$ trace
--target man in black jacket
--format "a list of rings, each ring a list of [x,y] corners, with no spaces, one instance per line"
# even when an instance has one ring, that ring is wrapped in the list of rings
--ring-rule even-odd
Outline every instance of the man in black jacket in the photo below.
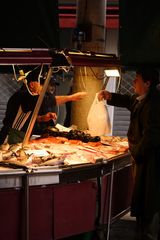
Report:
[[[128,138],[130,151],[134,161],[136,170],[135,179],[135,184],[132,198],[131,209],[131,215],[136,216],[138,228],[139,229],[137,239],[142,240],[158,240],[158,235],[160,216],[160,92],[158,84],[159,84],[159,72],[153,68],[143,67],[136,71],[136,76],[134,83],[135,94],[133,96],[117,94],[118,93],[111,93],[104,90],[99,92],[99,100],[103,99],[107,99],[107,104],[120,107],[125,107],[131,112],[130,119],[130,123],[128,131]]]

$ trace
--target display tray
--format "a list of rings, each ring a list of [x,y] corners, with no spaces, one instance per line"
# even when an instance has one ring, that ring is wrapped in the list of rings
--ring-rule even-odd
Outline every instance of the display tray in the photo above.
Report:
[[[115,158],[108,160],[110,161],[108,162],[113,161],[113,166],[112,164],[113,169],[111,170],[116,171],[124,167],[125,166],[130,165],[132,164],[131,159],[130,155],[131,156],[129,152],[127,152],[127,153],[119,155],[120,156],[114,157]]]
[[[54,171],[63,172],[68,171],[72,172],[76,170],[76,169],[80,170],[86,168],[86,169],[91,168],[97,168],[95,167],[104,165],[106,167],[107,163],[109,166],[113,161],[115,164],[117,168],[118,166],[118,168],[122,166],[128,162],[128,157],[131,155],[128,153],[122,153],[124,154],[119,154],[115,156],[108,159],[99,159],[95,162],[97,163],[85,163],[77,164],[63,165],[45,166],[27,166],[24,164],[19,162],[18,164],[13,162],[1,161],[0,163],[0,167],[3,168],[2,175],[5,171],[4,168],[14,171],[14,169],[21,170],[28,172],[34,172],[39,173],[37,172],[42,172],[47,171],[45,172],[52,171],[50,172]],[[1,173],[1,168],[0,171]]]
[[[18,168],[13,164],[5,164],[1,162],[0,165],[1,170],[0,171],[0,177],[1,181],[0,188],[9,188],[22,187],[23,178],[27,177],[29,182],[29,186],[33,186],[53,184],[62,183],[69,183],[78,182],[90,179],[95,179],[107,174],[108,175],[117,170],[126,167],[130,162],[130,154],[124,153],[109,160],[111,161],[103,161],[95,163],[89,163],[73,165],[57,166],[47,166],[31,168],[23,168],[19,165]]]
[[[19,175],[27,173],[21,168],[17,169],[16,169],[9,167],[3,166],[5,167],[1,166],[0,167],[0,176],[9,175]]]
[[[101,158],[97,160],[96,163],[82,163],[74,164],[64,165],[62,164],[50,166],[28,166],[22,163],[2,161],[0,162],[0,166],[3,167],[17,169],[22,169],[28,172],[47,170],[62,169],[60,170],[68,169],[84,167],[91,166],[98,164],[107,163],[107,160],[105,160]]]
[[[85,164],[75,165],[69,166],[62,169],[62,174],[59,175],[60,181],[62,183],[78,182],[89,179],[96,178],[102,176],[102,169],[103,163],[97,163],[93,164],[87,163],[89,164]]]
[[[56,137],[50,136],[50,137],[31,140],[27,146],[23,147],[21,144],[5,145],[2,146],[0,166],[16,169],[22,169],[28,173],[32,173],[53,172],[77,171],[76,168],[79,171],[93,167],[91,168],[95,169],[100,164],[101,168],[104,164],[107,172],[109,167],[110,170],[110,164],[106,166],[108,163],[123,157],[126,153],[128,149],[126,140],[121,139],[117,137],[103,137],[103,141],[105,142],[105,145],[100,142],[91,142],[85,143],[79,140],[69,140],[63,137]]]
[[[3,161],[1,163],[0,161],[0,166],[3,167],[14,169],[18,169],[27,170],[28,169],[27,166],[24,165],[19,163],[20,164],[13,163],[9,162],[11,163]]]

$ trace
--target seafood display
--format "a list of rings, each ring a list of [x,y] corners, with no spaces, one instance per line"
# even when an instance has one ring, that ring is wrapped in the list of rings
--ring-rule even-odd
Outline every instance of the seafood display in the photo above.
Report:
[[[87,143],[80,140],[73,139],[69,139],[64,137],[58,137],[51,136],[47,137],[40,137],[36,139],[32,140],[26,145],[22,147],[22,143],[15,144],[11,145],[7,144],[2,144],[0,147],[0,165],[23,167],[29,168],[33,168],[45,166],[65,166],[79,164],[95,163],[99,161],[107,160],[120,154],[123,154],[128,151],[128,143],[126,139],[124,139],[113,137],[104,138],[100,141],[87,142]]]
[[[70,139],[77,140],[81,140],[83,142],[96,142],[100,141],[100,137],[98,136],[92,136],[88,133],[83,132],[83,131],[77,130],[63,131],[59,131],[56,127],[52,128],[54,127],[46,129],[45,134],[46,134],[45,137],[48,133],[48,136],[60,137],[64,137],[70,140]]]

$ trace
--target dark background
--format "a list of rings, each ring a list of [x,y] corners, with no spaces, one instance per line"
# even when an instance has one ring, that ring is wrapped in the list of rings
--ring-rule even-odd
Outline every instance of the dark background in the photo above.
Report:
[[[133,65],[148,64],[156,66],[160,66],[160,8],[158,0],[154,0],[150,1],[146,0],[119,0],[120,8],[120,20],[119,43],[119,48],[120,58],[123,65],[129,65],[127,66]]]
[[[12,1],[8,0],[4,0],[1,2],[0,25],[0,48],[59,48],[59,30],[58,9],[58,0],[27,0],[23,1],[17,0]]]

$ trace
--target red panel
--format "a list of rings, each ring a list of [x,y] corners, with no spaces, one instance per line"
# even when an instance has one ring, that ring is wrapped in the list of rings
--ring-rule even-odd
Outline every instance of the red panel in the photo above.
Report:
[[[102,191],[101,198],[101,216],[100,223],[102,224],[106,224],[108,221],[108,215],[109,205],[110,189],[110,175],[106,175],[102,177],[102,188],[101,193]]]
[[[29,212],[30,216],[29,220],[30,222],[29,227],[30,233],[29,240],[49,240],[53,239],[53,217],[52,219],[53,211],[53,200],[52,196],[53,196],[52,192],[51,187],[32,187],[30,191],[30,202],[29,207],[30,205],[30,210]]]
[[[59,6],[59,12],[60,10],[59,17],[59,24],[60,28],[76,28],[77,25],[76,20],[76,6],[67,6],[63,5],[65,6]],[[115,28],[118,29],[119,27],[119,7],[117,6],[108,6],[106,9],[106,27],[107,29],[111,28],[111,29]]]
[[[70,16],[63,14],[64,15],[60,15],[59,22],[60,29],[61,28],[76,28],[76,17],[72,15]],[[106,28],[109,29],[118,29],[119,27],[119,18],[117,17],[113,17],[115,18],[107,18],[106,21]]]
[[[106,28],[109,29],[118,29],[119,27],[119,18],[117,17],[118,18],[114,17],[116,18],[110,18],[106,19]]]
[[[57,239],[86,232],[93,231],[95,226],[96,212],[96,200],[97,188],[95,183],[91,181],[86,181],[80,183],[61,185],[55,186],[54,191],[54,220],[55,218],[54,225],[54,239]]]
[[[21,197],[20,190],[6,189],[2,190],[0,190],[0,240],[21,240],[21,215],[21,209],[20,199]]]
[[[130,166],[131,167],[126,167],[114,173],[113,189],[112,204],[112,217],[114,217],[119,214],[123,211],[130,207],[132,193],[133,187],[133,182],[132,167]]]
[[[59,20],[59,24],[60,28],[76,28],[76,18],[73,16],[68,17],[66,16],[60,16]]]

